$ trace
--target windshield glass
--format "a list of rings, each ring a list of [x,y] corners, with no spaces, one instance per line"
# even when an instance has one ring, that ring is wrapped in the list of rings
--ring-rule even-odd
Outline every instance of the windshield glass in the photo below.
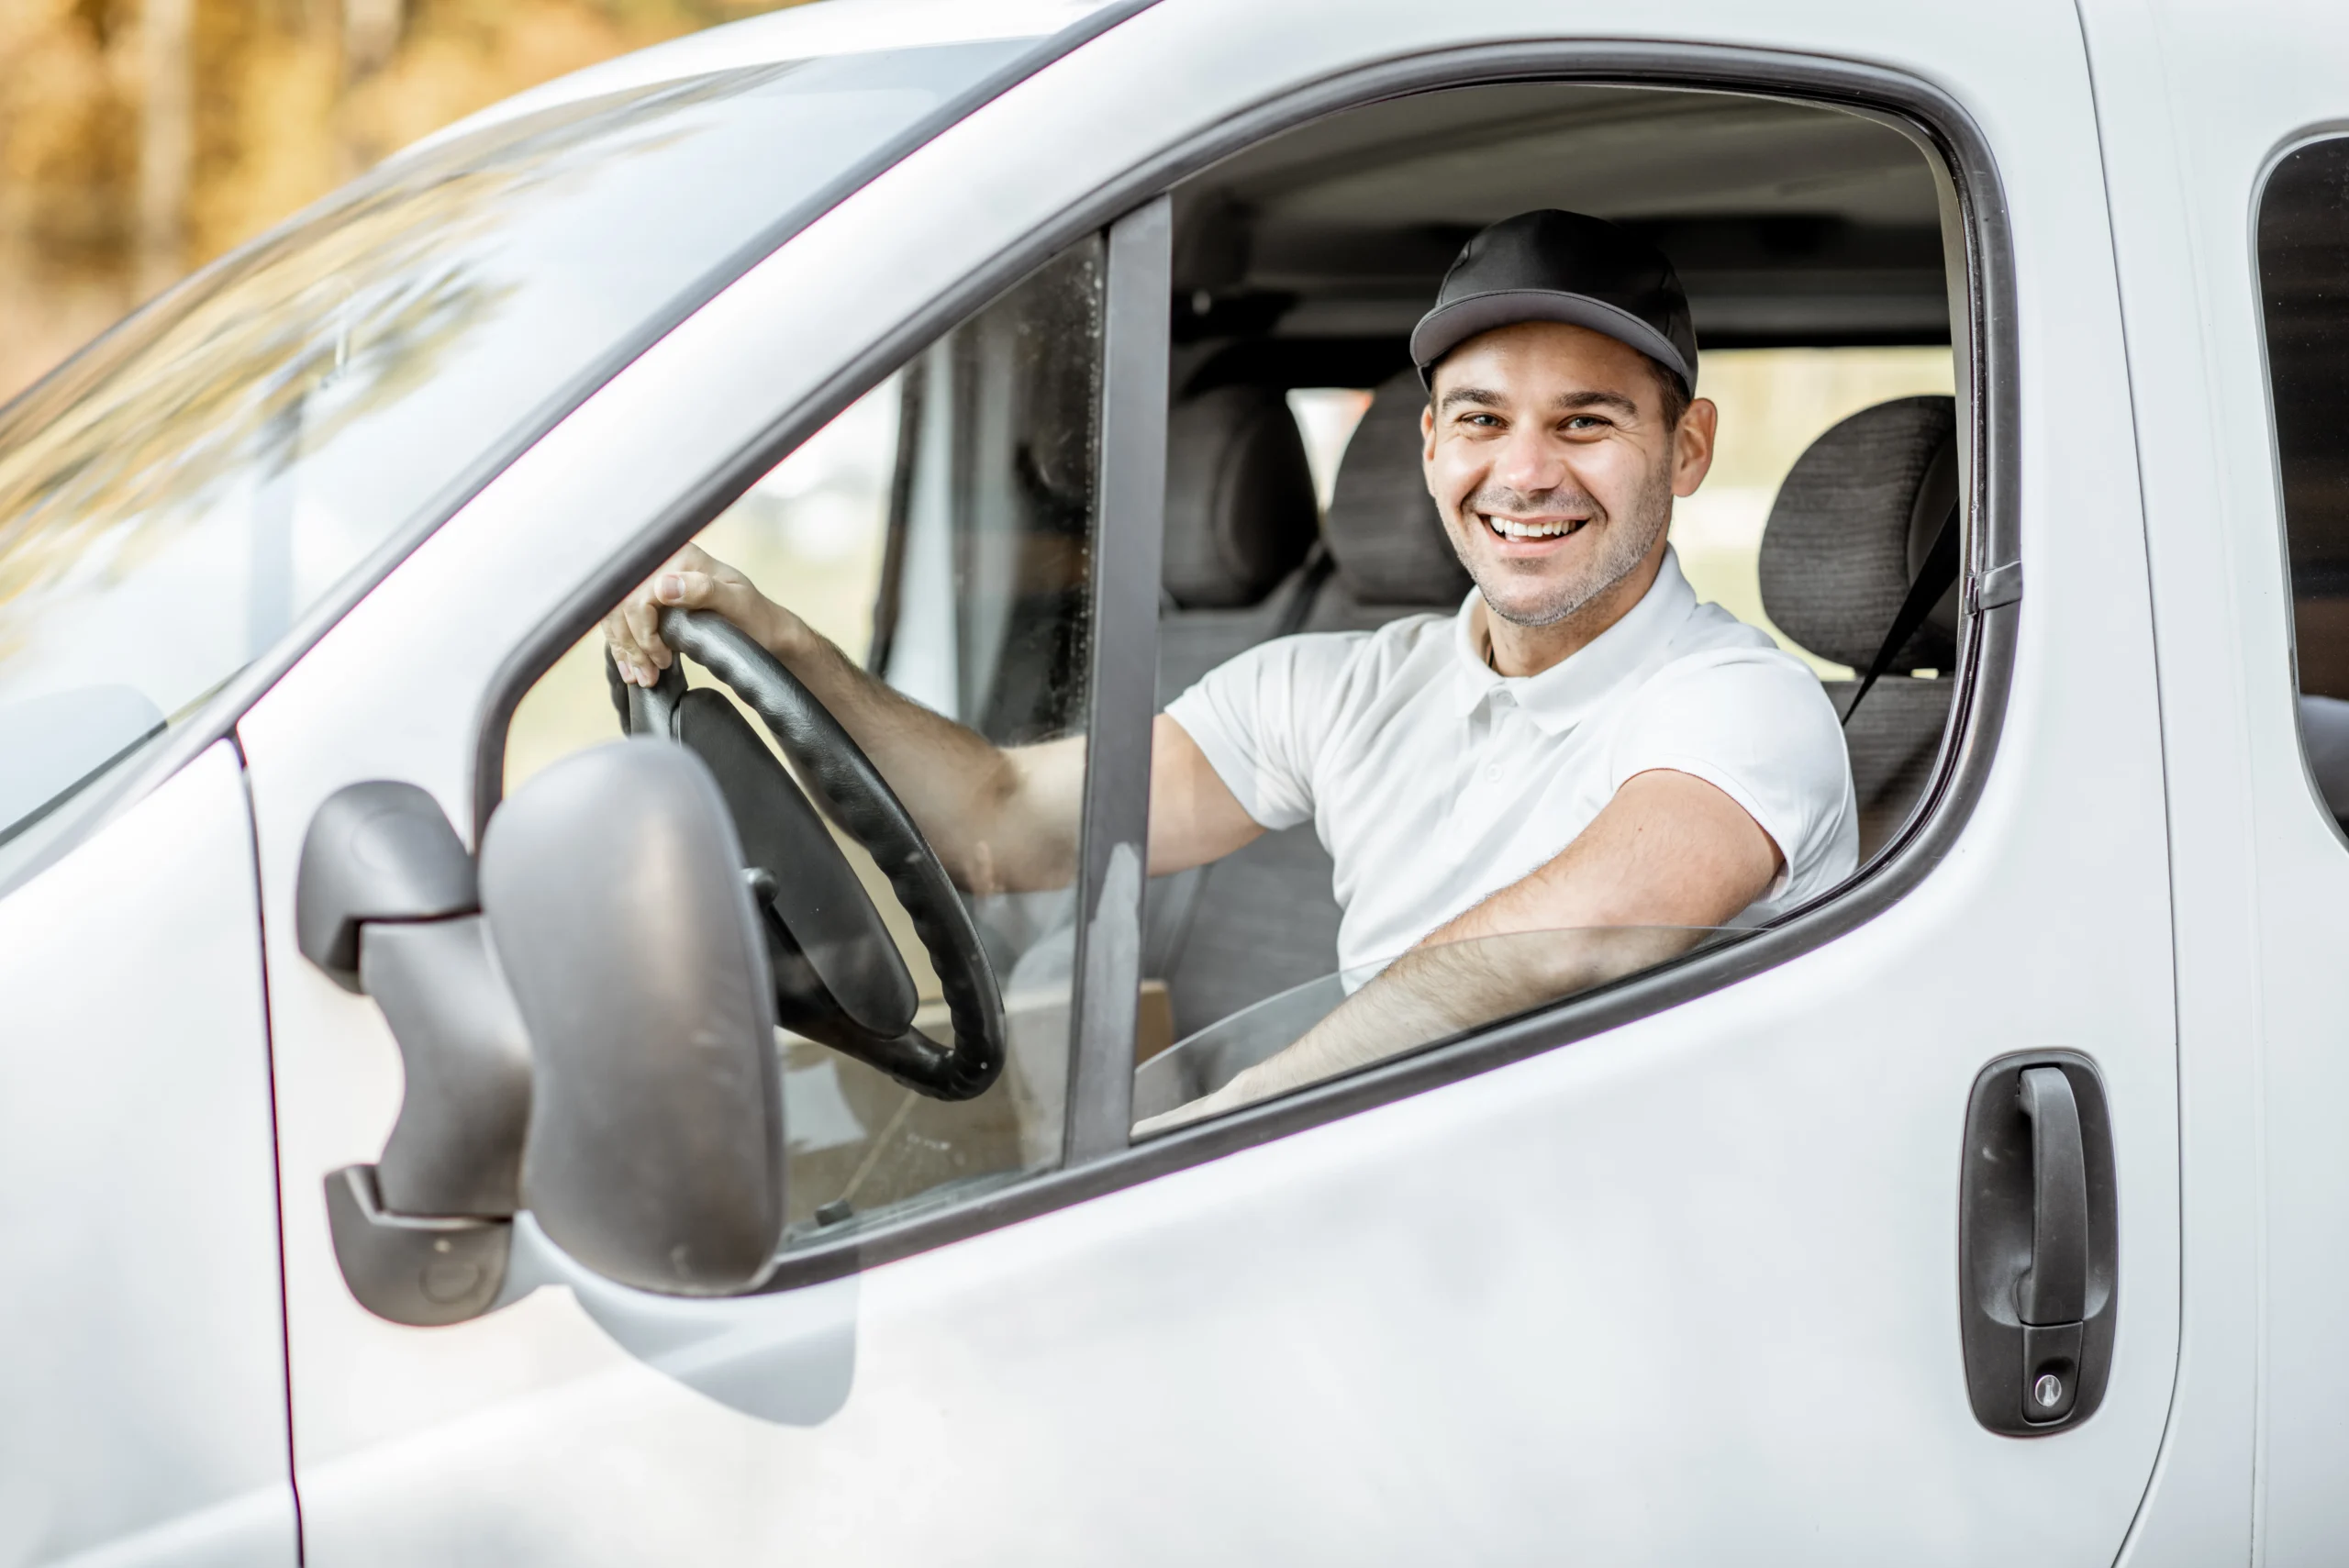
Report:
[[[918,121],[1032,47],[1016,39],[821,58],[697,77],[526,115],[397,160],[163,297],[0,413],[0,846],[18,838],[92,779],[198,706],[411,522],[429,522],[695,298],[752,263],[797,209]]]

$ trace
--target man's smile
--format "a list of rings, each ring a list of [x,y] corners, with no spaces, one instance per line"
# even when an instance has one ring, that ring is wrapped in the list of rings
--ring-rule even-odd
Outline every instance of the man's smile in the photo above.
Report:
[[[1570,537],[1583,528],[1592,519],[1584,516],[1548,516],[1517,517],[1487,512],[1476,512],[1476,516],[1492,536],[1507,544],[1540,546]]]

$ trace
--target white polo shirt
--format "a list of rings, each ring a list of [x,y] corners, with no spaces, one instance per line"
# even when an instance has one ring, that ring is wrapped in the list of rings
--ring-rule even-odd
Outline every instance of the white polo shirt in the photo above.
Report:
[[[1714,784],[1744,808],[1780,848],[1787,869],[1738,923],[1758,923],[1830,887],[1855,869],[1858,827],[1849,763],[1836,714],[1810,669],[1716,605],[1699,604],[1669,548],[1654,584],[1622,619],[1564,662],[1531,677],[1504,678],[1487,667],[1475,627],[1475,592],[1454,617],[1406,617],[1372,632],[1297,635],[1258,645],[1211,672],[1167,707],[1254,820],[1274,830],[1310,820],[1335,863],[1334,893],[1342,909],[1338,961],[1346,970],[1393,959],[1435,928],[1556,857],[1633,774],[1675,769]]]

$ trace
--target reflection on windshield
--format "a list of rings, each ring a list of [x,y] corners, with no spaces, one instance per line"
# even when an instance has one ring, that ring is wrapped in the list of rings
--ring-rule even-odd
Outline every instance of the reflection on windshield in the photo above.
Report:
[[[822,59],[714,74],[525,116],[394,162],[165,296],[0,413],[0,713],[11,758],[0,781],[0,842],[150,733],[158,717],[178,719],[278,639],[353,569],[412,522],[426,521],[662,323],[683,300],[755,261],[759,238],[856,163],[1029,47],[1011,39]]]
[[[1520,1013],[1591,990],[1696,950],[1749,933],[1726,928],[1612,927],[1513,933],[1416,949],[1399,958],[1335,973],[1291,989],[1217,1022],[1149,1059],[1136,1072],[1132,1110],[1137,1138],[1163,1131],[1364,1068]]]

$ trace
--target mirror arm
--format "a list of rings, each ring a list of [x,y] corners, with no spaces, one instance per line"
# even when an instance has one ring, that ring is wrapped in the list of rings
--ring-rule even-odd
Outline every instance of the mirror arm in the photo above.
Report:
[[[295,923],[298,951],[346,990],[359,991],[359,929],[369,922],[431,920],[479,911],[474,865],[434,797],[416,785],[397,781],[369,781],[346,786],[328,797],[313,816],[297,865]]]
[[[407,784],[376,781],[347,786],[322,805],[306,836],[297,873],[295,926],[300,951],[339,984],[375,999],[401,1052],[406,1084],[398,1118],[378,1162],[343,1167],[325,1179],[330,1231],[344,1279],[363,1307],[393,1322],[427,1327],[462,1321],[486,1311],[505,1282],[531,1094],[531,1055],[527,1033],[493,955],[476,893],[473,863],[431,795]]]
[[[368,925],[362,929],[361,986],[379,1003],[401,1051],[406,1080],[400,1113],[378,1162],[376,1178],[383,1203],[394,1213],[418,1215],[509,1218],[519,1206],[520,1170],[531,1095],[531,1057],[529,1039],[491,953],[484,917],[470,916],[432,923]]]

